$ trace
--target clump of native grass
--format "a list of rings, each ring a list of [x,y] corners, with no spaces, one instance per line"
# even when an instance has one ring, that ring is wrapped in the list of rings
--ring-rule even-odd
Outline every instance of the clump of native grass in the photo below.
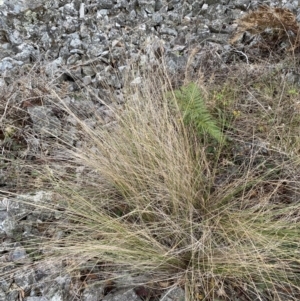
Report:
[[[260,156],[258,161],[254,152],[241,164],[230,159],[231,153],[237,144],[220,133],[230,126],[215,112],[215,108],[210,105],[213,98],[211,93],[196,94],[202,103],[199,110],[205,108],[210,123],[204,123],[204,128],[213,124],[213,130],[200,131],[193,121],[203,115],[187,111],[189,106],[182,105],[184,93],[187,103],[191,103],[191,93],[173,91],[166,75],[154,75],[142,79],[142,85],[126,85],[126,101],[121,110],[117,110],[110,104],[105,105],[114,116],[116,122],[110,126],[97,125],[97,116],[95,112],[93,127],[61,100],[60,105],[76,122],[82,138],[80,146],[76,148],[65,143],[65,150],[72,158],[70,173],[59,178],[54,171],[52,177],[55,193],[66,218],[58,226],[62,231],[61,237],[49,241],[45,247],[47,259],[65,260],[71,265],[83,266],[92,270],[101,265],[109,277],[147,275],[146,285],[155,282],[160,289],[177,284],[185,288],[187,300],[232,300],[232,296],[237,294],[246,300],[279,298],[280,294],[299,290],[299,269],[300,265],[299,242],[299,202],[281,202],[280,197],[284,193],[298,197],[297,191],[292,189],[286,171],[291,167],[296,170],[295,162],[288,161],[279,163]],[[128,285],[134,283],[131,276]],[[82,172],[78,179],[78,169]],[[202,87],[196,84],[200,92]]]

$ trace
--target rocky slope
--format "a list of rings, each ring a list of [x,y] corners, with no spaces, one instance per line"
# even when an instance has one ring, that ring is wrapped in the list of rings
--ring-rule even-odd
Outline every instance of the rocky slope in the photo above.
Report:
[[[49,144],[42,142],[32,134],[24,134],[21,129],[16,130],[8,120],[15,121],[22,118],[28,133],[38,132],[44,137],[51,138],[54,130],[57,137],[67,134],[71,143],[80,145],[80,139],[72,120],[63,120],[58,112],[52,106],[41,106],[40,102],[47,102],[47,95],[51,98],[49,86],[65,90],[66,100],[87,116],[90,112],[99,111],[104,123],[110,123],[112,119],[109,113],[102,104],[116,98],[115,107],[122,104],[122,91],[125,71],[138,66],[142,73],[131,81],[133,85],[142,83],[142,77],[147,68],[153,68],[159,59],[163,58],[168,72],[174,81],[174,85],[180,84],[181,76],[188,67],[190,77],[197,76],[199,69],[205,68],[207,76],[217,66],[221,68],[236,58],[246,61],[243,53],[229,44],[228,40],[235,28],[234,21],[242,16],[245,12],[258,6],[260,1],[241,0],[86,0],[0,0],[0,85],[2,101],[0,119],[0,143],[2,151],[0,158],[0,265],[3,274],[10,272],[11,276],[0,279],[0,300],[12,301],[19,300],[31,301],[44,300],[52,301],[75,300],[88,301],[105,300],[139,301],[143,297],[139,290],[131,288],[123,289],[121,283],[115,285],[113,290],[98,284],[91,278],[73,282],[72,275],[60,276],[45,282],[45,279],[53,274],[52,270],[60,267],[37,267],[23,274],[20,270],[13,272],[17,265],[32,262],[32,256],[26,252],[23,244],[25,239],[40,234],[39,223],[60,218],[27,203],[41,204],[53,201],[52,196],[44,192],[14,196],[10,192],[17,191],[17,185],[16,176],[12,177],[7,171],[13,167],[8,159],[10,155],[20,151],[13,148],[15,142],[8,139],[19,131],[22,156],[28,159],[43,160],[37,154],[37,150],[47,150],[48,154],[56,155]],[[261,1],[272,6],[283,6],[293,11],[300,22],[300,10],[298,1]],[[155,298],[162,301],[184,300],[184,291],[180,288],[175,288]],[[67,95],[88,88],[86,99],[76,103]],[[188,61],[192,54],[194,60]]]

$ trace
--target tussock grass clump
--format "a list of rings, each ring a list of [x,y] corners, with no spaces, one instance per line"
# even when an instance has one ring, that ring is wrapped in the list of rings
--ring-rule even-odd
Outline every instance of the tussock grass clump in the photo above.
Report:
[[[97,111],[86,110],[86,116],[79,104],[81,96],[72,101],[59,87],[46,86],[49,96],[45,103],[60,113],[62,125],[67,130],[59,138],[52,134],[50,138],[39,136],[41,143],[51,147],[49,157],[41,151],[35,164],[25,161],[28,183],[36,187],[50,190],[54,202],[34,204],[26,199],[19,201],[36,207],[48,214],[38,226],[38,231],[45,234],[44,241],[39,234],[31,240],[27,236],[22,243],[33,261],[29,265],[56,267],[62,264],[71,275],[85,281],[90,278],[101,280],[107,285],[142,286],[141,297],[158,300],[164,290],[178,286],[185,288],[186,300],[233,300],[238,296],[239,300],[280,300],[286,296],[293,300],[299,300],[300,291],[299,216],[299,132],[300,124],[298,87],[271,71],[272,77],[265,69],[240,66],[227,73],[223,83],[209,83],[204,87],[201,82],[190,82],[174,91],[166,73],[157,71],[144,76],[140,85],[134,84],[129,76],[124,85],[125,104],[117,105],[113,97]],[[66,122],[71,122],[80,140],[75,146],[68,135]],[[103,111],[114,121],[109,124],[103,122]]]
[[[211,129],[205,132],[211,137],[204,139],[198,128],[185,121],[187,106],[182,107],[183,100],[191,101],[189,93],[184,94],[170,90],[167,75],[144,78],[141,86],[127,85],[126,102],[122,110],[117,111],[111,106],[106,106],[115,116],[116,124],[111,127],[97,125],[93,128],[81,118],[61,99],[61,105],[76,121],[83,138],[81,145],[78,149],[66,144],[66,151],[71,155],[74,172],[60,178],[53,173],[56,195],[62,204],[66,220],[58,224],[64,235],[59,239],[50,241],[46,246],[48,259],[67,260],[72,266],[83,265],[92,270],[97,266],[104,266],[108,277],[120,277],[120,271],[126,276],[148,275],[145,284],[163,283],[162,287],[178,285],[186,288],[187,300],[230,300],[237,293],[247,301],[264,296],[265,300],[272,300],[287,291],[299,292],[299,202],[283,203],[280,199],[280,191],[297,198],[297,191],[292,188],[292,179],[285,173],[294,162],[278,164],[263,158],[257,161],[255,152],[242,164],[228,163],[236,142],[225,145],[221,130],[214,122]],[[83,178],[77,180],[75,166],[84,166]],[[199,109],[204,108],[208,117],[214,110],[203,101]],[[200,116],[200,112],[192,117],[192,123]],[[198,109],[192,105],[190,115]]]

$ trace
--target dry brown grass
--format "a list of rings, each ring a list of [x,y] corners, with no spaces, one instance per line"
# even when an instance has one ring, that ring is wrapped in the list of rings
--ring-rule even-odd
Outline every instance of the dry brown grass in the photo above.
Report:
[[[259,36],[263,39],[260,45],[274,50],[280,43],[285,42],[289,44],[288,51],[295,51],[300,47],[299,32],[299,24],[296,20],[296,17],[290,10],[283,8],[264,6],[260,6],[257,10],[249,12],[239,19],[237,21],[237,30],[231,40],[231,43],[234,44],[241,39],[245,32],[249,32],[254,36]]]
[[[222,297],[229,300],[236,290],[249,299],[265,296],[272,299],[284,289],[292,290],[295,297],[298,290],[296,273],[299,257],[296,251],[299,246],[298,237],[299,226],[297,197],[299,193],[294,183],[298,181],[296,173],[298,168],[290,150],[285,152],[285,160],[278,151],[268,148],[268,155],[253,149],[248,153],[240,153],[241,159],[234,158],[233,144],[219,144],[207,137],[200,138],[191,128],[184,125],[180,112],[176,106],[170,106],[170,100],[166,96],[170,86],[165,77],[144,78],[142,87],[128,87],[126,104],[121,113],[115,111],[117,125],[109,130],[99,127],[91,128],[62,101],[61,106],[75,118],[83,134],[82,147],[69,150],[77,165],[83,165],[87,169],[82,183],[74,182],[71,175],[69,180],[57,180],[59,198],[63,199],[67,205],[64,210],[69,222],[57,225],[66,233],[63,239],[47,243],[47,248],[53,251],[46,255],[59,259],[73,258],[75,266],[84,261],[97,265],[111,263],[110,275],[117,275],[119,269],[133,275],[144,274],[149,275],[148,286],[155,278],[157,283],[166,283],[170,286],[176,284],[185,286],[190,299],[214,300]],[[241,115],[233,122],[237,136],[235,147],[245,138],[240,131],[245,132],[245,126],[250,120],[245,120],[240,126]],[[250,113],[251,122],[257,123],[255,115]],[[252,132],[252,140],[256,140],[256,133]],[[228,97],[224,92],[223,101]],[[267,118],[263,113],[259,118]],[[290,173],[292,167],[295,174]]]
[[[130,85],[130,75],[126,87],[126,102],[120,111],[110,104],[105,104],[116,122],[107,128],[96,113],[87,120],[81,111],[74,110],[53,87],[51,94],[55,106],[73,118],[81,138],[80,146],[74,147],[66,141],[60,141],[56,154],[62,154],[70,160],[63,162],[46,162],[35,171],[48,180],[44,187],[52,191],[55,207],[45,208],[65,217],[55,224],[56,231],[50,231],[45,224],[45,241],[39,242],[36,263],[48,265],[63,262],[67,271],[79,277],[95,274],[104,282],[110,279],[123,285],[131,285],[136,282],[153,288],[159,293],[166,288],[178,285],[185,288],[187,300],[232,300],[234,296],[239,296],[240,300],[284,300],[283,296],[288,294],[291,300],[299,300],[299,210],[299,141],[295,142],[300,120],[295,110],[291,116],[290,107],[298,102],[297,88],[268,75],[250,78],[243,68],[240,74],[228,74],[228,80],[221,85],[206,85],[205,102],[208,109],[219,122],[229,139],[220,143],[204,133],[200,134],[186,123],[174,96],[168,76],[165,72],[148,74],[139,86]],[[91,128],[91,117],[96,125]],[[30,248],[37,243],[34,239]],[[197,83],[200,90],[203,83]],[[262,147],[257,141],[265,143]]]

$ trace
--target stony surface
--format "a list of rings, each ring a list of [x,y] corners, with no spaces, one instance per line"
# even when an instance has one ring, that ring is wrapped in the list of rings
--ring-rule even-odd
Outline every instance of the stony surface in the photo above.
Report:
[[[173,0],[169,1],[163,0],[85,0],[2,0],[0,15],[0,81],[1,95],[14,96],[15,101],[14,106],[23,109],[25,126],[43,137],[52,137],[68,138],[70,144],[80,146],[80,134],[76,128],[76,121],[69,116],[62,124],[63,112],[52,106],[40,106],[41,101],[47,103],[44,96],[52,97],[45,83],[55,80],[60,89],[65,89],[65,102],[86,117],[85,121],[91,126],[95,126],[95,121],[88,118],[95,110],[101,117],[104,125],[113,121],[112,112],[102,104],[116,98],[115,106],[122,104],[123,73],[132,66],[138,65],[142,71],[157,64],[157,60],[163,57],[169,73],[175,77],[186,69],[189,56],[194,54],[190,72],[196,74],[201,67],[209,70],[213,66],[225,64],[240,54],[227,42],[234,29],[233,21],[250,9],[256,8],[260,1],[245,0]],[[44,229],[42,225],[61,218],[29,204],[40,204],[52,202],[52,197],[41,190],[33,194],[24,195],[14,198],[0,195],[0,261],[3,274],[12,271],[18,264],[31,263],[33,254],[28,254],[22,244],[28,238],[51,233],[51,227]],[[96,283],[73,283],[70,275],[60,276],[48,281],[44,281],[51,273],[51,267],[39,267],[25,273],[12,273],[11,277],[0,280],[0,300],[10,301],[21,300],[30,301],[45,300],[50,301],[81,300],[85,301],[102,300],[110,301],[117,300],[128,301],[141,300],[134,290],[117,288],[113,292],[105,293],[105,287]],[[26,134],[26,146],[23,155],[27,157],[36,157],[37,151],[54,155],[51,146],[34,135]],[[11,142],[9,138],[17,131],[8,124],[2,124],[0,134],[3,153]],[[298,1],[261,1],[265,4],[276,6],[283,5],[293,11],[300,22],[300,10]],[[184,293],[181,288],[177,288],[160,296],[157,300],[179,301],[184,300]],[[0,173],[0,185],[8,191],[14,186],[12,180],[6,177],[7,166],[1,160]],[[85,101],[78,102],[67,94],[88,87],[90,91]],[[31,78],[29,73],[33,70],[41,73],[40,82]],[[133,85],[142,83],[142,74],[131,81]]]

